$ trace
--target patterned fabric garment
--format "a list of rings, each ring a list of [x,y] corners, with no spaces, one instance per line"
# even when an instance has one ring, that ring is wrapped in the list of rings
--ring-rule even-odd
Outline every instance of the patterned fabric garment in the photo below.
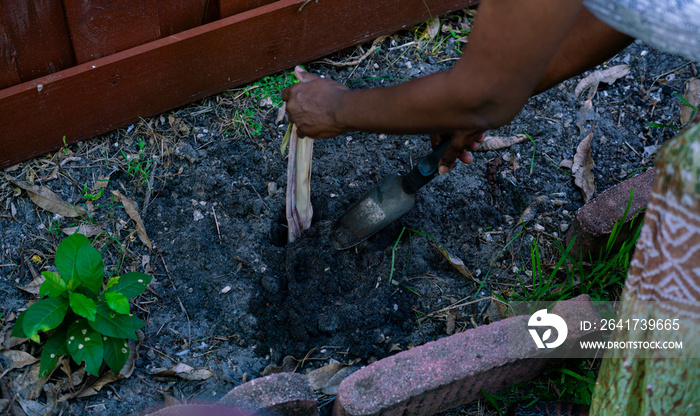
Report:
[[[628,275],[618,318],[677,319],[682,323],[679,331],[632,331],[614,334],[617,341],[662,341],[682,340],[684,358],[658,358],[664,353],[636,350],[608,351],[603,361],[594,393],[590,415],[700,415],[700,359],[700,355],[700,274],[700,121],[697,117],[691,127],[663,146],[657,157],[655,182],[642,229]]]
[[[691,60],[700,61],[700,0],[584,0],[584,5],[598,18],[612,27],[626,34],[639,39],[654,47],[667,52],[681,55]]]

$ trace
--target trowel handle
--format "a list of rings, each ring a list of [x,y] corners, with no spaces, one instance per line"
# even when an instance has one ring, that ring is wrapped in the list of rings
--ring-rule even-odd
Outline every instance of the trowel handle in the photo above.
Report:
[[[405,192],[409,194],[413,194],[436,176],[438,172],[439,162],[450,143],[450,140],[445,140],[430,154],[423,158],[409,173],[402,177],[402,187]]]

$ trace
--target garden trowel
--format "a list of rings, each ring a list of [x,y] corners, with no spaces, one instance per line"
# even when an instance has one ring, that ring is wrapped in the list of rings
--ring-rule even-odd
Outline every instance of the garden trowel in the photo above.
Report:
[[[351,248],[365,240],[409,211],[415,204],[415,192],[437,175],[439,162],[444,152],[449,145],[449,140],[444,140],[435,151],[425,157],[406,175],[390,175],[384,178],[361,198],[349,207],[346,211],[335,223],[331,232],[333,243],[336,249],[343,250]]]

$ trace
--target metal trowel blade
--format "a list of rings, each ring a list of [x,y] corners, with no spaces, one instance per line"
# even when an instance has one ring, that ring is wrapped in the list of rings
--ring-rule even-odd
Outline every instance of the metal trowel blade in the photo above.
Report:
[[[351,248],[357,245],[397,219],[410,210],[415,204],[415,194],[407,194],[402,187],[402,177],[398,175],[389,175],[383,179],[361,198],[349,207],[346,211],[335,223],[331,231],[331,237],[334,247],[338,250],[343,250]]]

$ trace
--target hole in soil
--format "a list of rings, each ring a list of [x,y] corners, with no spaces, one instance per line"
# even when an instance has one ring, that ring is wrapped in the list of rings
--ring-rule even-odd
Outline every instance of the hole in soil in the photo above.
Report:
[[[286,218],[286,214],[284,213],[280,216],[278,216],[277,220],[272,224],[270,232],[270,238],[271,244],[277,247],[284,247],[287,245],[288,235],[288,228]]]

